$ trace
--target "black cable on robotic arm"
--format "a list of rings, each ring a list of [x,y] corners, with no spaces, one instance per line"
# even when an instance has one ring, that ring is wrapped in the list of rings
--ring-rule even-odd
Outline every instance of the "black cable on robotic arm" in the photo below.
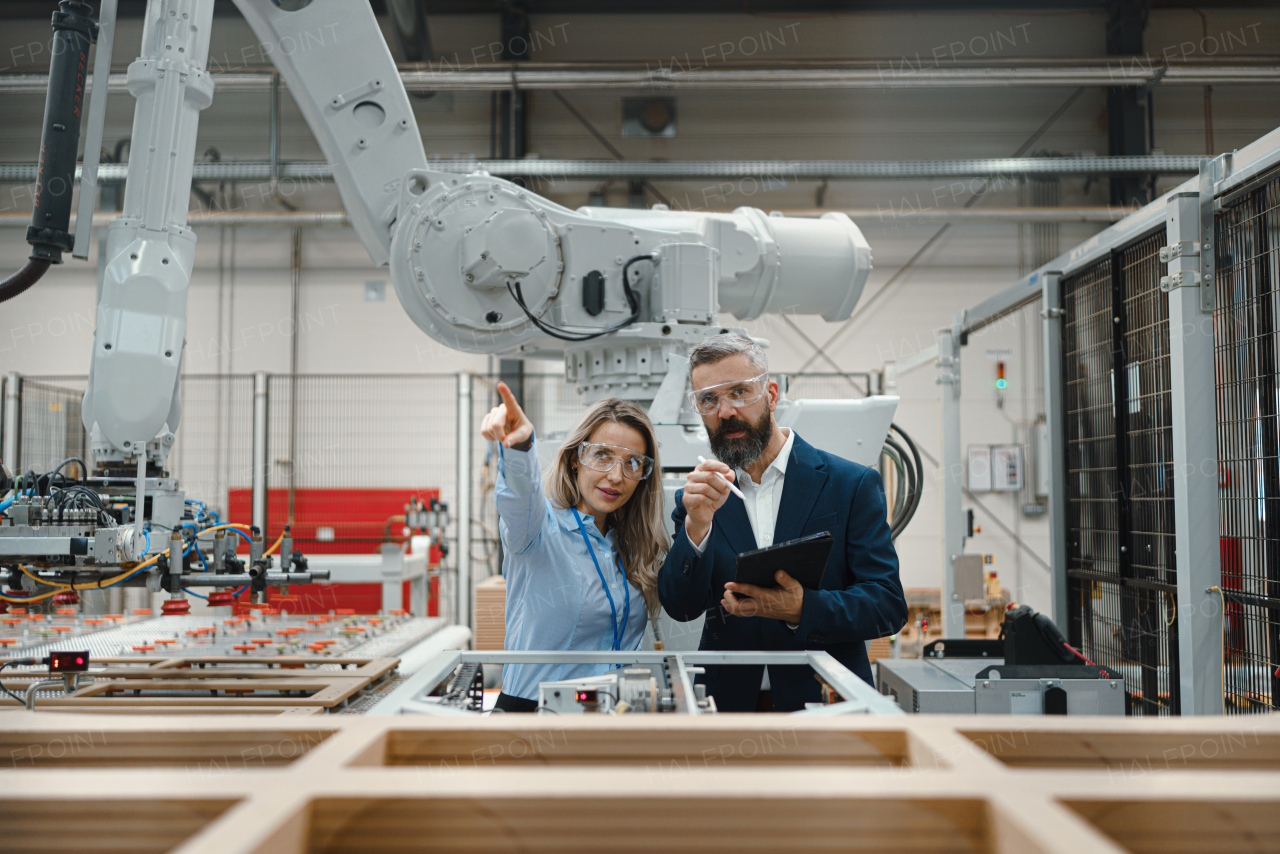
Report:
[[[641,305],[639,299],[631,287],[629,276],[630,267],[635,263],[642,260],[655,260],[651,254],[633,256],[623,266],[622,276],[624,293],[631,309],[631,315],[622,322],[601,330],[588,333],[584,332],[580,333],[553,326],[544,322],[531,311],[524,300],[520,283],[507,281],[507,289],[523,312],[536,327],[556,339],[572,342],[588,341],[615,332],[632,324],[640,319]]]
[[[0,282],[0,303],[5,302],[25,292],[41,278],[51,265],[51,260],[32,258],[18,271]]]
[[[26,291],[40,279],[52,264],[61,263],[63,253],[73,249],[74,236],[70,231],[70,216],[78,153],[89,48],[97,40],[98,26],[92,19],[93,9],[88,3],[62,0],[52,17],[53,38],[33,214],[25,237],[32,248],[28,263],[17,272],[0,283],[0,304]]]

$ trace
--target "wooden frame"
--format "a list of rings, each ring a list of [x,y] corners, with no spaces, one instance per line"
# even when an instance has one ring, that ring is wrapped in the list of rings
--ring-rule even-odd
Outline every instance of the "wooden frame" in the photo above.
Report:
[[[1280,716],[1149,720],[988,716],[670,716],[308,717],[267,723],[261,718],[73,716],[15,712],[0,716],[0,785],[6,793],[5,842],[22,850],[173,851],[177,854],[281,854],[468,850],[732,852],[810,850],[1048,854],[1221,851],[1260,852],[1280,849]]]
[[[190,713],[194,707],[210,712],[299,709],[327,710],[343,705],[396,669],[398,658],[322,658],[295,656],[248,657],[207,656],[162,658],[118,657],[96,659],[94,663],[109,666],[91,673],[95,680],[66,696],[37,698],[37,710],[98,710],[104,706],[125,709],[139,708],[154,713],[168,710]],[[42,671],[6,671],[3,675],[5,687],[22,697],[30,683],[49,677]],[[15,708],[16,701],[0,694],[0,708]],[[250,696],[250,693],[275,692],[269,695]],[[158,691],[180,696],[155,696]],[[328,669],[337,664],[342,669]]]

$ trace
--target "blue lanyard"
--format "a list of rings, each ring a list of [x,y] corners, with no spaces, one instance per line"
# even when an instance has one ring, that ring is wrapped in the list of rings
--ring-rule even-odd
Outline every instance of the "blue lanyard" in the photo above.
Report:
[[[626,597],[623,621],[620,629],[618,624],[615,604],[604,576],[588,537],[580,515],[576,508],[572,508],[581,535],[586,545],[609,602],[611,610],[611,618],[613,626],[613,647],[614,651],[620,651],[622,637],[629,619],[630,602],[629,591],[629,585],[623,572],[623,580]]]

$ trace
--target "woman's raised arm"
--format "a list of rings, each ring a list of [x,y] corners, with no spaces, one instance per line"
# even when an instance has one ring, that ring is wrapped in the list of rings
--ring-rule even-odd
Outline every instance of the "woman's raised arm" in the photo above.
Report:
[[[538,541],[549,514],[541,481],[540,466],[533,446],[534,428],[505,383],[499,382],[497,390],[504,401],[491,410],[482,421],[481,433],[486,440],[502,442],[495,492],[495,500],[503,530],[505,547],[513,553],[524,553]]]

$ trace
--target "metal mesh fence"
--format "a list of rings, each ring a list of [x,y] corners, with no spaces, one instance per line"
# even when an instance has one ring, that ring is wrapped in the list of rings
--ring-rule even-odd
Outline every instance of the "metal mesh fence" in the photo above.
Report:
[[[202,501],[226,519],[230,490],[250,488],[252,481],[252,435],[253,377],[249,375],[188,375],[183,377],[179,387],[183,410],[182,418],[168,462],[168,472],[177,478],[188,499]]]
[[[1264,176],[1227,206],[1216,219],[1216,290],[1215,334],[1220,502],[1225,709],[1229,714],[1280,710],[1280,504],[1280,452],[1277,375],[1280,371],[1277,350],[1277,324],[1280,320],[1280,254],[1280,174]]]
[[[808,373],[784,375],[787,385],[787,397],[792,400],[809,399],[835,399],[858,398],[870,396],[873,388],[872,375],[867,373]]]
[[[1173,505],[1168,306],[1160,289],[1162,230],[1152,233],[1062,281],[1064,426],[1067,477],[1065,486],[1068,539],[1069,638],[1092,660],[1124,674],[1132,714],[1176,714],[1178,710],[1176,591],[1173,542]]]
[[[82,423],[81,408],[86,379],[82,376],[23,377],[20,388],[20,419],[17,465],[13,467],[15,475],[31,470],[39,474],[52,470],[63,460],[73,456],[82,458],[90,466],[88,437]],[[84,475],[71,467],[72,474]]]
[[[295,540],[303,550],[320,553],[369,553],[396,536],[402,524],[394,520],[412,494],[427,501],[434,496],[451,504],[455,498],[457,381],[454,375],[274,375],[268,377],[268,531],[276,531],[287,520],[293,520]]]
[[[248,488],[251,478],[253,380],[251,376],[184,375],[179,386],[183,409],[182,420],[166,466],[170,474],[179,479],[187,497],[205,502],[210,508],[225,514],[229,490],[238,487]],[[80,456],[91,465],[89,439],[81,418],[81,402],[87,382],[86,376],[26,376],[21,381],[20,402],[22,425],[19,438],[19,457],[21,470],[47,471],[68,456]]]

